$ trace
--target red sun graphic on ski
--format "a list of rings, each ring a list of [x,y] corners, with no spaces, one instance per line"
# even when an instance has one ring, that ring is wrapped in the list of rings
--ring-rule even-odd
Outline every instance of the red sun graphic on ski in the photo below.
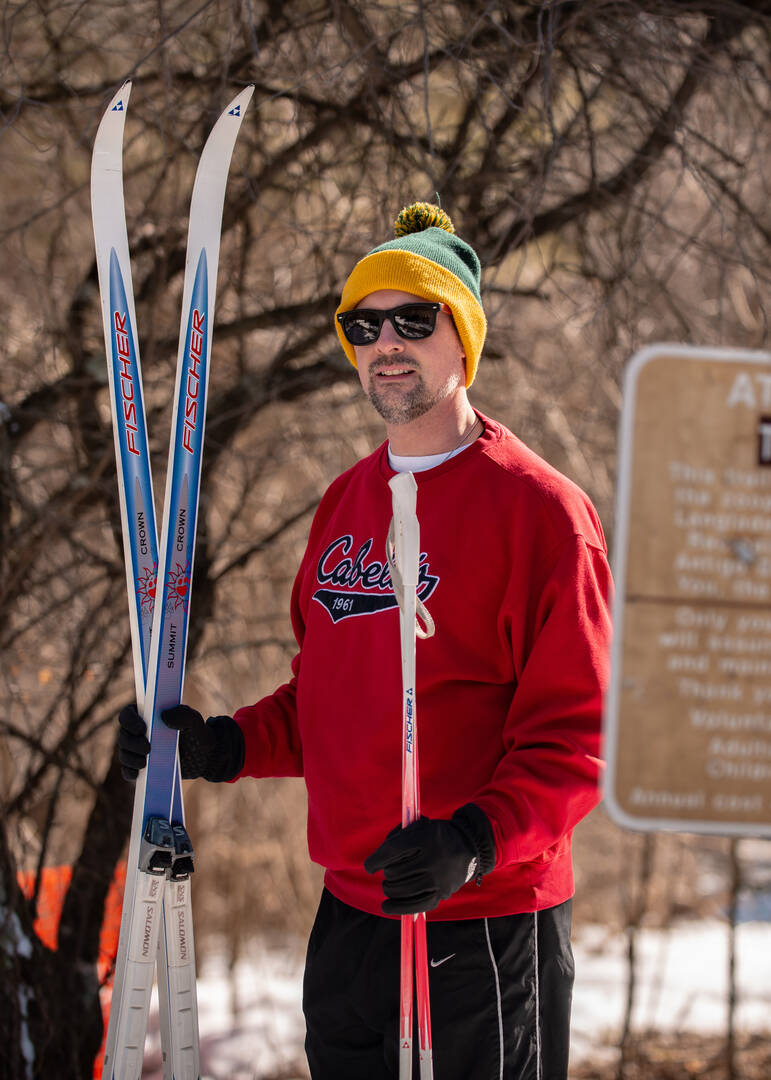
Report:
[[[151,612],[154,606],[156,592],[157,574],[157,563],[154,563],[153,567],[144,567],[137,581],[137,592],[140,598],[140,604],[143,611]]]
[[[166,588],[166,597],[169,610],[176,611],[181,607],[186,611],[190,585],[190,576],[191,566],[189,560],[184,567],[179,563],[174,564],[176,568],[170,568]]]

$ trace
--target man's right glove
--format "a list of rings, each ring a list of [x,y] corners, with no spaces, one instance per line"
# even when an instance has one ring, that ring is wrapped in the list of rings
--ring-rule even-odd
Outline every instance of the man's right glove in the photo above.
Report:
[[[213,782],[229,781],[240,773],[244,765],[245,749],[243,735],[239,726],[230,716],[210,717],[205,723],[200,713],[186,705],[177,705],[161,713],[162,720],[169,727],[179,731],[179,753],[182,779],[192,779],[200,777]],[[146,732],[146,725],[135,705],[124,706],[119,715],[119,729],[118,744],[122,775],[129,781],[135,781],[140,770],[146,766],[150,745]]]
[[[477,805],[469,803],[457,810],[450,819],[432,819],[422,816],[405,828],[397,827],[364,862],[364,869],[369,873],[384,871],[382,886],[386,898],[381,907],[385,915],[405,915],[432,910],[473,878],[481,883],[481,876],[491,871],[496,861],[493,828],[485,813]]]

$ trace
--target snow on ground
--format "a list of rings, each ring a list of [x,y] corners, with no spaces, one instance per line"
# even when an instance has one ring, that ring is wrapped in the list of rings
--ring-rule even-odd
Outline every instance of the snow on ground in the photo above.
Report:
[[[304,1065],[304,1024],[301,1007],[304,944],[294,939],[283,941],[271,938],[254,944],[235,969],[233,978],[228,971],[224,957],[213,958],[198,975],[198,998],[202,1080],[254,1080],[280,1073],[284,1080],[306,1080],[308,1075]],[[142,1080],[162,1080],[157,1004],[154,990]],[[232,1005],[232,984],[235,988],[238,1010],[234,1020]],[[295,1073],[285,1071],[300,1063],[300,1069]]]
[[[303,959],[303,943],[270,941],[255,946],[236,967],[235,984],[240,1007],[235,1023],[231,1017],[231,983],[223,960],[212,960],[201,973],[198,986],[203,1079],[208,1080],[255,1080],[280,1073],[282,1080],[305,1080],[301,992]],[[665,931],[644,930],[638,937],[638,976],[634,1028],[719,1034],[726,1029],[729,943],[727,924],[716,921],[680,923]],[[625,1013],[627,970],[625,938],[597,925],[582,929],[574,942],[576,969],[573,1016],[572,1060],[596,1054],[601,1046],[614,1047]],[[746,922],[737,929],[738,1029],[750,1031],[771,1031],[771,922]],[[143,1080],[161,1080],[157,1009],[153,1009]]]
[[[729,980],[729,933],[727,924],[716,921],[680,923],[666,930],[640,932],[637,943],[637,986],[631,1024],[636,1030],[681,1031],[720,1034],[726,1030]],[[574,943],[576,971],[572,1027],[572,1056],[575,1061],[591,1055],[600,1044],[616,1046],[626,1008],[628,969],[625,937],[609,934],[603,927],[587,927]],[[735,1023],[739,1030],[759,1032],[771,1031],[771,923],[749,922],[738,927],[736,938],[736,977],[738,996]]]

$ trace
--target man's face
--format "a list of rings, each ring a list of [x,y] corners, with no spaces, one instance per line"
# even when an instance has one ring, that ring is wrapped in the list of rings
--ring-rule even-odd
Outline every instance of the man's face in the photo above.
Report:
[[[382,418],[389,424],[407,423],[426,413],[438,403],[465,386],[465,358],[460,340],[450,315],[441,311],[437,314],[435,330],[427,339],[407,340],[398,335],[390,320],[384,320],[378,340],[371,345],[354,346],[359,378],[365,393]],[[357,308],[388,309],[425,299],[414,294],[393,290],[378,290],[363,298]]]

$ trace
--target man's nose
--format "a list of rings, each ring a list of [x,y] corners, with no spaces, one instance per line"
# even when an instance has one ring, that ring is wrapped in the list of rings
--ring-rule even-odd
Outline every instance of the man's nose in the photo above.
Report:
[[[381,327],[381,331],[376,345],[377,351],[385,353],[404,350],[405,345],[404,339],[399,336],[392,324],[390,319],[385,319]]]

